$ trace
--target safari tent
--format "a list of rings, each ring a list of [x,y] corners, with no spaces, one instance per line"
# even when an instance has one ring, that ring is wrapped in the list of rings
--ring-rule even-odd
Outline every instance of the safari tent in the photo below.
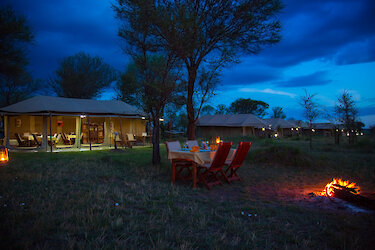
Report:
[[[17,146],[17,134],[26,139],[36,134],[40,140],[39,149],[44,150],[48,150],[56,139],[52,140],[57,135],[64,135],[70,138],[74,138],[70,146],[78,148],[90,144],[107,146],[113,144],[117,134],[123,138],[128,134],[139,136],[145,136],[146,130],[146,119],[143,112],[132,106],[121,101],[115,100],[99,100],[67,98],[47,96],[37,96],[6,107],[0,108],[0,113],[3,117],[4,129],[4,137],[3,144],[7,146]]]
[[[202,137],[209,136],[244,136],[251,135],[264,136],[266,133],[267,124],[261,119],[251,114],[231,114],[229,115],[209,115],[200,117],[196,124],[197,128],[197,135]]]

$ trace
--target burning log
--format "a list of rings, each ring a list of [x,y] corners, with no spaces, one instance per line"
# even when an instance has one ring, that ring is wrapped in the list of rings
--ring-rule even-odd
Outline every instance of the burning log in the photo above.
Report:
[[[375,210],[375,201],[363,196],[359,195],[360,194],[355,194],[345,189],[335,189],[333,196],[342,200],[344,200],[358,206],[364,207],[370,209]]]
[[[349,183],[349,181],[345,181],[339,180],[334,179],[331,183],[327,184],[325,190],[325,195],[329,198],[334,197],[351,203],[355,205],[370,209],[375,210],[375,201],[363,196],[359,195],[359,187],[355,185],[357,184],[355,183]]]

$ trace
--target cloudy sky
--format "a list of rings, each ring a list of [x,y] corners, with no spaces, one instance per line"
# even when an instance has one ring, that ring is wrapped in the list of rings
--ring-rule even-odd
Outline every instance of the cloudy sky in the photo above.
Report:
[[[271,107],[280,106],[284,108],[288,118],[302,119],[302,109],[298,106],[299,98],[305,90],[316,95],[316,99],[321,105],[329,108],[334,106],[338,96],[344,90],[348,90],[354,98],[360,111],[360,118],[368,127],[375,124],[375,0],[284,0],[285,6],[280,16],[283,28],[281,42],[273,47],[266,48],[258,55],[239,58],[241,62],[224,70],[221,84],[210,104],[214,107],[218,104],[228,104],[240,97],[266,101]],[[5,0],[20,14],[25,15],[35,34],[35,40],[30,49],[30,69],[35,77],[46,78],[52,76],[62,58],[82,51],[102,57],[108,63],[120,70],[124,69],[127,63],[127,57],[121,52],[121,42],[117,35],[118,23],[111,8],[111,1],[99,0],[67,0],[61,1],[39,0]],[[111,98],[110,92],[101,98]]]

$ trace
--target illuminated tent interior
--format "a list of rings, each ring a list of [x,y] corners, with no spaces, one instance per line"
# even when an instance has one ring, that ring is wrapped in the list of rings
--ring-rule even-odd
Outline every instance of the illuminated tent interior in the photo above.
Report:
[[[55,147],[74,147],[78,148],[91,144],[106,146],[113,145],[116,137],[125,138],[128,133],[137,136],[145,136],[147,121],[143,112],[132,106],[121,101],[115,100],[100,100],[68,98],[45,96],[37,96],[0,109],[0,113],[3,117],[4,123],[4,137],[3,144],[8,147],[21,146],[17,140],[17,134],[24,138],[31,137],[35,134],[39,136],[41,142],[37,149],[44,150],[52,149],[50,141],[59,134],[65,134],[66,137],[73,138],[71,145],[65,145],[57,140]]]

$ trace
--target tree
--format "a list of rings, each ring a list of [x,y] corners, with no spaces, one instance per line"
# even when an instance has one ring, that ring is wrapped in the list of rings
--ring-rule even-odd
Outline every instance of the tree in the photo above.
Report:
[[[338,102],[335,107],[335,110],[337,114],[339,119],[343,124],[345,130],[349,135],[349,144],[353,144],[355,142],[355,138],[357,126],[357,115],[358,111],[356,107],[355,103],[352,97],[346,89],[338,98]]]
[[[122,8],[114,6],[118,18],[125,23],[119,30],[119,36],[124,40],[126,45],[124,49],[126,53],[132,57],[135,66],[129,66],[125,76],[121,79],[129,79],[130,85],[134,86],[134,93],[122,93],[124,97],[130,94],[140,101],[140,105],[147,114],[149,114],[152,124],[152,132],[153,154],[152,161],[153,165],[159,165],[161,160],[160,155],[160,125],[159,120],[163,117],[165,105],[169,103],[183,98],[177,98],[175,94],[181,82],[180,66],[179,62],[174,54],[161,48],[158,37],[153,34],[151,27],[151,15],[150,11],[152,7],[151,1],[119,1],[119,5],[126,3],[126,8]],[[125,89],[125,87],[118,89]]]
[[[216,109],[215,114],[218,114],[223,115],[228,113],[228,109],[225,104],[220,104],[216,106]]]
[[[312,148],[312,125],[314,120],[318,117],[319,113],[318,106],[314,99],[314,96],[315,98],[316,94],[309,94],[306,89],[305,92],[305,96],[300,97],[300,105],[303,107],[304,111],[304,116],[307,120],[309,124],[309,144],[311,150]]]
[[[202,107],[201,111],[201,115],[211,115],[215,114],[215,108],[210,105],[206,105]]]
[[[187,75],[187,95],[186,106],[188,118],[188,139],[195,139],[195,123],[199,114],[195,109],[194,97],[196,89],[196,81],[199,76],[199,70],[206,65],[217,70],[231,63],[236,62],[240,55],[258,53],[263,46],[276,43],[280,40],[280,24],[275,14],[281,10],[282,6],[280,0],[237,0],[233,1],[225,0],[220,1],[212,0],[193,1],[187,0],[151,0],[145,1],[117,0],[117,5],[114,7],[118,15],[123,14],[129,19],[135,17],[140,8],[147,8],[147,15],[142,16],[151,23],[149,31],[156,36],[159,43],[164,49],[172,52],[185,64]],[[136,27],[141,25],[146,21],[140,20]]]
[[[83,52],[81,52],[72,56],[66,57],[61,63],[56,72],[56,76],[50,80],[50,84],[58,96],[64,97],[75,98],[90,99],[96,97],[100,94],[100,90],[105,87],[110,85],[117,78],[115,70],[109,65],[103,62],[102,58],[96,56],[93,57]]]
[[[271,118],[280,118],[285,119],[286,117],[285,113],[284,112],[282,107],[273,107],[272,109],[272,113]]]
[[[253,114],[259,117],[264,117],[266,113],[265,111],[269,106],[268,104],[262,101],[255,100],[249,99],[240,98],[231,103],[229,110],[230,112],[236,114]]]
[[[336,112],[332,112],[332,110],[327,108],[324,108],[322,111],[324,118],[327,120],[333,125],[334,135],[335,144],[339,145],[340,143],[341,130],[340,127],[340,120]]]
[[[12,8],[7,6],[0,9],[0,107],[9,105],[27,98],[38,88],[38,82],[33,80],[29,73],[27,72],[26,67],[28,63],[26,56],[27,46],[33,39],[33,35],[31,29],[27,24],[27,20],[22,16],[17,16]]]

